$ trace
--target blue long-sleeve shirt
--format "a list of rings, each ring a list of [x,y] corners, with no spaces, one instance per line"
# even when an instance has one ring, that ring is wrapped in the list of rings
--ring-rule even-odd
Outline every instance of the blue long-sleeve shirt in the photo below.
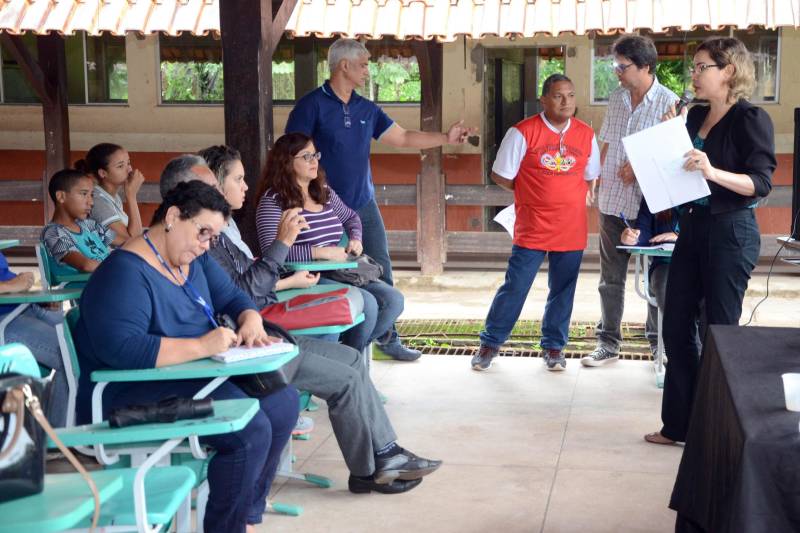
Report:
[[[74,338],[79,357],[80,373],[78,400],[78,419],[80,423],[90,420],[91,388],[89,376],[96,369],[138,369],[155,367],[162,337],[195,338],[208,333],[213,327],[201,306],[191,298],[185,288],[176,285],[136,254],[119,249],[105,259],[91,277],[83,291],[80,303],[80,317],[74,329]],[[257,309],[247,295],[240,290],[214,260],[205,253],[191,263],[187,279],[216,313],[224,313],[235,319],[246,309]],[[111,384],[103,396],[109,399],[131,385],[127,384]]]
[[[635,226],[640,232],[636,246],[652,246],[650,239],[659,234],[671,232],[678,233],[678,228],[680,212],[678,208],[671,208],[671,217],[667,220],[660,220],[656,214],[651,213],[644,198],[641,202]],[[669,263],[671,259],[664,257],[652,257],[654,263]]]

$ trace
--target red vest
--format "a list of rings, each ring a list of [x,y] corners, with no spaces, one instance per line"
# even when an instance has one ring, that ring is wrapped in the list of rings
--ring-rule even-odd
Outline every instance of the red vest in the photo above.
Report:
[[[586,249],[587,241],[587,209],[585,201],[588,188],[583,175],[591,153],[594,133],[591,127],[573,117],[560,145],[560,135],[552,131],[544,122],[540,114],[519,122],[515,127],[526,140],[527,150],[514,181],[514,191],[516,218],[514,233],[514,244],[525,248],[548,251],[574,251]],[[562,145],[565,153],[559,153]]]

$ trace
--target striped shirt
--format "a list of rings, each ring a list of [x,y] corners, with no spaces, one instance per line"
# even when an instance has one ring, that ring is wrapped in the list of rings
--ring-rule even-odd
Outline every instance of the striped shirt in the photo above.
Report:
[[[329,200],[318,213],[302,209],[301,214],[311,228],[301,231],[294,243],[290,248],[287,261],[312,261],[312,247],[338,246],[345,231],[350,240],[362,240],[361,222],[356,212],[346,206],[332,189],[328,188]],[[267,190],[259,202],[256,214],[256,224],[260,248],[263,255],[276,238],[278,226],[284,209],[277,194],[271,190]]]
[[[598,201],[601,213],[619,217],[622,212],[627,219],[636,219],[642,195],[638,184],[625,185],[619,177],[619,171],[627,161],[622,138],[660,123],[665,112],[679,99],[674,93],[659,83],[655,76],[653,83],[640,104],[632,111],[630,91],[620,86],[610,95],[607,109],[599,136],[600,142],[609,144],[602,167]]]

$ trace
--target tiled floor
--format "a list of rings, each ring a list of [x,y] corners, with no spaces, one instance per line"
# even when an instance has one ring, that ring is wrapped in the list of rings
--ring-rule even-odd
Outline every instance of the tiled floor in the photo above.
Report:
[[[444,459],[445,465],[413,491],[400,495],[354,495],[347,491],[347,472],[330,428],[325,407],[312,414],[317,426],[310,441],[295,441],[297,470],[331,477],[335,487],[322,489],[296,481],[275,483],[274,500],[304,506],[299,518],[269,514],[258,531],[361,532],[615,532],[668,532],[674,529],[674,514],[667,505],[682,449],[650,445],[641,440],[644,433],[658,429],[661,398],[649,363],[625,361],[603,368],[587,369],[571,359],[565,373],[547,373],[539,359],[501,358],[488,373],[473,372],[464,357],[426,356],[418,363],[373,362],[373,377],[379,389],[389,397],[387,409],[403,445],[421,455]]]

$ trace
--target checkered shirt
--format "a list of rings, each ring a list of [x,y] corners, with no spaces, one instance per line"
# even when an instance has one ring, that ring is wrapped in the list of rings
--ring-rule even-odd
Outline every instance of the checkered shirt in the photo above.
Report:
[[[621,212],[629,219],[636,219],[642,195],[638,184],[624,185],[619,177],[619,171],[627,160],[621,138],[645,129],[661,122],[662,115],[679,99],[673,92],[655,80],[640,104],[632,112],[630,92],[622,87],[618,87],[610,96],[606,113],[599,136],[599,142],[609,144],[602,168],[599,192],[599,208],[602,213],[619,217]]]

